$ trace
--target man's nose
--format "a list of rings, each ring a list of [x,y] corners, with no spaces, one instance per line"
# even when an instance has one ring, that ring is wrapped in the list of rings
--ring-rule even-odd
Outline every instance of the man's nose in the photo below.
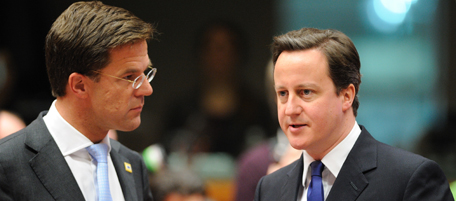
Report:
[[[140,96],[149,96],[153,93],[153,89],[151,85],[151,83],[146,80],[145,80],[141,86],[137,89],[137,95]]]
[[[301,113],[302,113],[303,109],[301,105],[298,103],[300,103],[299,98],[298,98],[294,96],[290,96],[288,102],[286,104],[285,114],[289,116],[298,115]]]

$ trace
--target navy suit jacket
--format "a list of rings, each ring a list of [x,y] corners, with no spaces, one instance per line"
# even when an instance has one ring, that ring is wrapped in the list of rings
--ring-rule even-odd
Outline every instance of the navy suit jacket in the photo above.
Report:
[[[354,146],[350,152],[340,171],[326,200],[327,201],[397,201],[401,200],[416,201],[420,200],[427,201],[453,201],[454,199],[449,189],[449,184],[443,172],[435,162],[418,155],[384,144],[374,139],[362,125],[361,127],[362,131]],[[296,201],[298,196],[299,190],[302,185],[303,163],[303,155],[297,161],[269,175],[263,177],[258,183],[255,195],[255,201]]]
[[[38,200],[42,201],[53,200],[85,200],[81,191],[56,143],[50,134],[43,120],[44,112],[42,112],[37,119],[24,129],[0,140],[0,200],[4,201],[15,200]],[[111,140],[111,150],[110,154],[126,201],[133,201],[152,200],[152,196],[148,180],[148,173],[142,158],[138,153],[131,150],[114,140]],[[124,162],[131,164],[132,173],[126,171]]]

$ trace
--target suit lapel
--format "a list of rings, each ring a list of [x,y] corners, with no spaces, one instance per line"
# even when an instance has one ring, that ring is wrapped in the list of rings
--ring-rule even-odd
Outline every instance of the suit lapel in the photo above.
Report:
[[[327,198],[327,201],[337,200],[341,200],[348,201],[356,200],[369,183],[364,174],[364,173],[377,167],[377,146],[373,137],[369,134],[365,128],[361,126],[362,131],[359,137],[344,163],[340,172]]]
[[[120,154],[119,151],[120,145],[119,147],[117,143],[111,143],[112,147],[110,154],[121,186],[124,197],[126,201],[137,201],[138,199],[137,195],[135,192],[135,183],[134,178],[132,173],[126,171],[125,162],[131,164],[129,160],[125,157]]]
[[[284,201],[297,200],[298,193],[300,188],[302,185],[303,162],[303,156],[301,153],[301,158],[297,161],[296,166],[291,170],[287,173],[288,178],[286,182],[282,187],[281,192],[281,201]]]
[[[59,149],[46,127],[42,118],[43,112],[31,125],[25,141],[25,145],[30,148],[34,155],[31,159],[29,163],[31,167],[43,185],[54,198],[56,200],[85,200],[76,181],[72,175],[71,171]]]

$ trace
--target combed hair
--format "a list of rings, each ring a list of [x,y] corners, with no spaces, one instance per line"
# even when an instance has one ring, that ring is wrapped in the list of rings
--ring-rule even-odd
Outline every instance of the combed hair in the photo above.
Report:
[[[145,22],[134,15],[129,11],[122,8],[106,5],[97,1],[91,2],[78,2],[74,3],[69,7],[56,19],[46,37],[45,46],[45,51],[47,71],[51,86],[53,96],[57,97],[65,95],[65,87],[68,81],[69,74],[76,72],[85,75],[95,76],[92,71],[99,70],[110,63],[109,52],[113,48],[130,43],[132,44],[140,40],[148,40],[152,38],[155,30],[151,24]]]
[[[339,95],[340,91],[346,88],[352,83],[355,87],[355,97],[352,106],[355,117],[359,106],[359,101],[357,96],[361,82],[360,65],[359,55],[353,43],[349,37],[339,31],[331,29],[323,30],[312,28],[301,28],[303,29],[291,31],[285,34],[275,37],[274,37],[272,45],[273,63],[275,65],[280,54],[284,51],[294,51],[310,49],[314,48],[321,51],[327,57],[329,68],[329,74],[336,88],[337,95]]]

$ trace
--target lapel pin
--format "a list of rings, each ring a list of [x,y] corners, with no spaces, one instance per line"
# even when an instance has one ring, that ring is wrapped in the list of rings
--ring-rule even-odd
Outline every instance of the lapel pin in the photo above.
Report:
[[[130,164],[126,162],[124,162],[125,168],[126,171],[130,173],[132,173],[132,169],[131,164]]]

